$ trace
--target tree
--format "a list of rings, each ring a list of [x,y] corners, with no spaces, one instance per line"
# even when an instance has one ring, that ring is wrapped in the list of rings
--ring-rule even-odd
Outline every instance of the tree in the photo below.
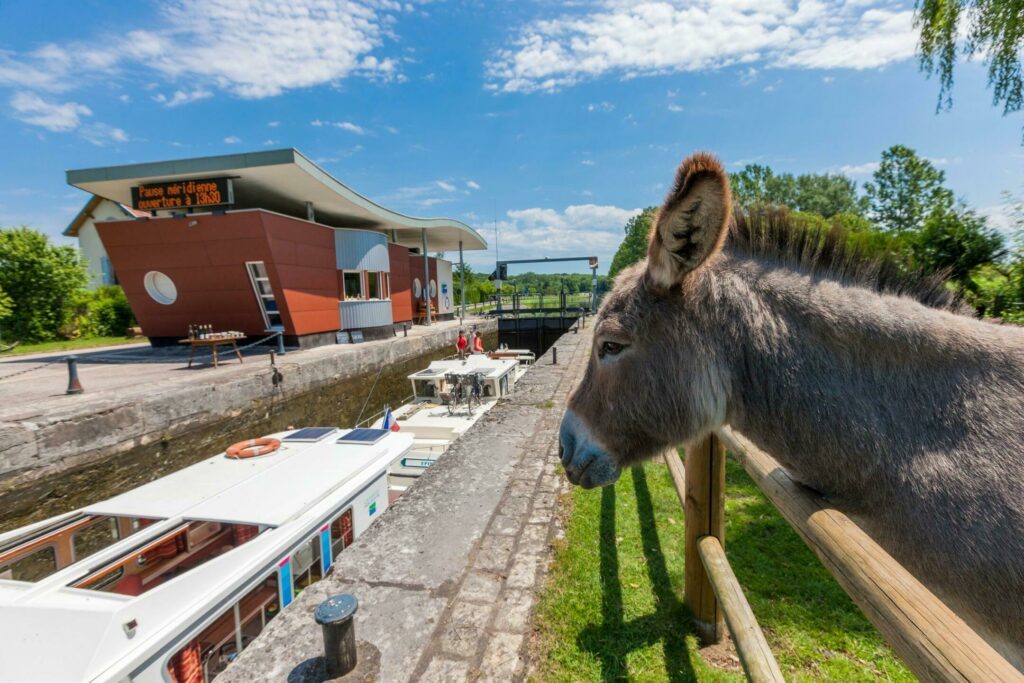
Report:
[[[961,205],[949,211],[934,211],[927,217],[921,230],[914,236],[913,251],[919,266],[933,272],[947,270],[950,278],[963,291],[977,289],[970,275],[980,266],[995,263],[1004,253],[1004,240],[1000,234],[987,226],[985,219]]]
[[[58,337],[71,316],[71,307],[74,296],[86,284],[86,268],[74,247],[52,245],[46,235],[26,227],[0,229],[0,288],[12,299],[14,313],[5,325],[12,337],[25,341],[45,341]]]
[[[626,267],[640,261],[646,256],[649,237],[652,221],[656,211],[656,207],[648,207],[639,214],[629,219],[624,227],[625,237],[613,257],[609,270],[608,277],[613,278]],[[589,285],[581,289],[581,291],[589,291]]]
[[[897,235],[917,230],[922,227],[927,216],[936,211],[947,212],[953,207],[953,193],[944,186],[945,174],[933,166],[931,162],[918,156],[914,150],[901,145],[895,145],[882,153],[880,167],[873,174],[874,181],[864,185],[873,218],[887,230]]]
[[[775,174],[770,167],[758,165],[747,165],[741,171],[731,174],[730,181],[735,202],[742,208],[748,210],[760,207],[784,207],[801,212],[816,213],[827,218],[840,214],[862,215],[866,209],[866,203],[863,197],[858,197],[856,182],[840,174],[803,174],[795,177],[791,174]]]
[[[0,287],[0,321],[10,316],[13,310],[13,303],[10,297]]]
[[[940,82],[938,109],[950,108],[952,104],[953,71],[957,57],[958,41],[962,34],[966,36],[961,52],[967,57],[982,55],[988,68],[988,84],[993,90],[993,104],[1003,103],[1003,115],[1018,111],[1024,106],[1024,80],[1022,76],[1021,56],[1024,51],[1024,0],[919,0],[914,25],[921,30],[918,51],[921,69],[930,76],[938,74]]]

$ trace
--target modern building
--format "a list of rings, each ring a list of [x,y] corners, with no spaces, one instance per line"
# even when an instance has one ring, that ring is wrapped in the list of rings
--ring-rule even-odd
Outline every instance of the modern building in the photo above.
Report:
[[[101,282],[106,272],[123,287],[142,330],[156,346],[183,338],[191,325],[211,325],[218,330],[238,330],[254,338],[282,328],[289,343],[307,346],[351,340],[351,332],[360,331],[364,338],[392,336],[396,324],[455,316],[452,262],[428,256],[434,252],[457,253],[488,248],[486,242],[471,226],[446,218],[423,219],[407,216],[381,206],[351,190],[294,149],[67,171],[67,183],[95,196],[64,234],[77,235],[90,265],[94,259]]]

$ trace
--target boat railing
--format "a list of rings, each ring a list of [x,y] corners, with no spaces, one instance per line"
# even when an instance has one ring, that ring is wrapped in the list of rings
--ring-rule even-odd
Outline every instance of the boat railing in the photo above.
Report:
[[[385,406],[379,411],[367,418],[359,422],[354,425],[355,428],[362,428],[371,425],[379,419],[383,417],[389,408],[389,406]],[[400,405],[412,402],[417,398],[415,394],[411,394],[399,401]]]

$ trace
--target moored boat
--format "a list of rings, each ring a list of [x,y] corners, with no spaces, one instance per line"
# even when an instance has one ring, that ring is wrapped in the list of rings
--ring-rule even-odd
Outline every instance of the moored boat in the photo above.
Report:
[[[462,358],[434,361],[426,368],[408,376],[413,388],[412,400],[387,414],[375,423],[374,427],[395,429],[414,437],[411,453],[395,460],[389,469],[389,486],[392,501],[398,497],[460,437],[502,398],[513,393],[516,383],[533,361],[533,353],[521,350],[503,350],[486,354],[472,354]]]
[[[0,535],[0,681],[165,681],[197,683],[213,680],[299,592],[329,571],[337,555],[388,509],[387,471],[390,463],[409,454],[413,440],[410,435],[375,429],[305,428],[237,444],[225,452],[110,499]]]

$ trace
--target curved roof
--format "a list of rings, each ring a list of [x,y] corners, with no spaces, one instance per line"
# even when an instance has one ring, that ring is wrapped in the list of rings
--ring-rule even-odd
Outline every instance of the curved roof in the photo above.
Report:
[[[307,218],[307,202],[312,203],[317,222],[334,227],[362,228],[388,232],[396,243],[411,247],[421,247],[422,230],[426,231],[428,251],[449,251],[458,249],[461,240],[464,250],[485,250],[487,241],[474,228],[454,219],[412,217],[384,207],[351,189],[332,176],[294,148],[75,170],[68,170],[66,176],[69,184],[99,196],[131,206],[131,187],[141,184],[192,178],[232,177],[234,181],[235,209],[262,208],[302,218]]]

